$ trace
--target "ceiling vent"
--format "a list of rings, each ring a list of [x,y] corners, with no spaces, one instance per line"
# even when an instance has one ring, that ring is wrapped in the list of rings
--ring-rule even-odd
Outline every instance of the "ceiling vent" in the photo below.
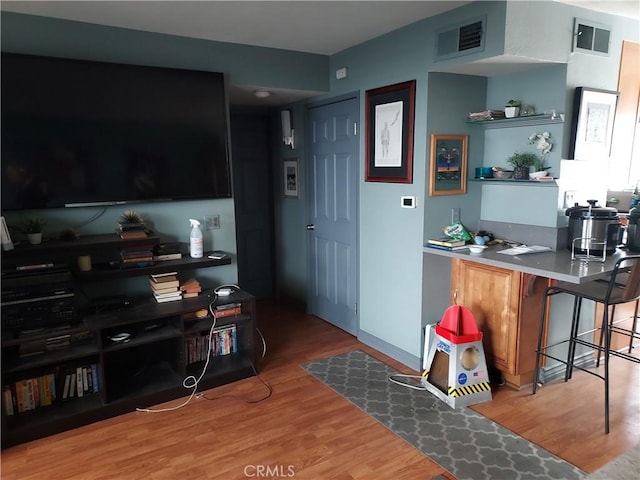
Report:
[[[486,21],[486,16],[485,16],[454,27],[449,27],[436,31],[436,35],[435,46],[436,50],[435,55],[437,61],[477,52],[484,50],[484,45]]]
[[[574,30],[572,52],[579,52],[609,56],[609,51],[611,32],[611,27],[593,22],[576,18],[574,21]]]

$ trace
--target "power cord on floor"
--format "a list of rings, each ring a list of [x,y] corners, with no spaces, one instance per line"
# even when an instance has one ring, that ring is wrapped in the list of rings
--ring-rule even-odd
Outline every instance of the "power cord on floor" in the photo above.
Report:
[[[399,374],[390,374],[388,379],[393,383],[409,388],[417,390],[427,390],[427,389],[423,382],[425,378],[419,375]]]

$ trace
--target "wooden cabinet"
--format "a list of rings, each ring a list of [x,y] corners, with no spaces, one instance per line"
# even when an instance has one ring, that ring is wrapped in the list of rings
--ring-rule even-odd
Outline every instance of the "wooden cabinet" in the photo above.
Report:
[[[473,313],[479,328],[483,333],[483,344],[488,363],[501,372],[508,385],[519,388],[532,382],[535,363],[535,351],[544,290],[550,284],[548,279],[462,259],[452,259],[452,301],[469,308]]]
[[[135,241],[122,241],[114,235],[97,235],[73,242],[57,242],[35,247],[25,246],[3,254],[2,319],[2,448],[60,432],[93,422],[189,395],[193,382],[184,383],[186,378],[199,379],[198,390],[204,390],[255,375],[255,298],[240,289],[227,296],[216,297],[210,289],[205,289],[198,297],[163,303],[156,302],[149,293],[144,297],[127,297],[127,303],[108,308],[91,301],[80,308],[77,294],[91,283],[99,283],[108,292],[110,284],[155,273],[186,272],[230,263],[231,259],[187,258],[131,268],[114,268],[111,263],[95,264],[90,272],[77,271],[75,259],[80,252],[113,251],[115,257],[124,245],[136,245]],[[26,261],[33,265],[35,261],[45,269],[29,269],[21,276],[17,266]],[[226,306],[234,309],[216,313],[215,320],[211,311]],[[56,268],[45,267],[54,255]],[[71,383],[75,377],[78,388],[72,389]],[[209,348],[209,337],[214,339]]]

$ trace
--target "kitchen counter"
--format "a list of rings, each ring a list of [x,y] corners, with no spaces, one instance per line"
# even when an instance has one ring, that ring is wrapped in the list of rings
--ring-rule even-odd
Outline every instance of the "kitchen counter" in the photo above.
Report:
[[[608,254],[605,262],[593,261],[586,262],[578,260],[571,260],[571,253],[567,250],[525,254],[512,256],[497,252],[505,248],[501,246],[491,246],[479,254],[474,254],[467,250],[450,251],[427,247],[423,249],[425,253],[453,258],[458,258],[483,264],[522,272],[561,281],[569,282],[578,284],[602,277],[611,272],[617,260],[629,254],[626,250],[618,249],[612,254]]]

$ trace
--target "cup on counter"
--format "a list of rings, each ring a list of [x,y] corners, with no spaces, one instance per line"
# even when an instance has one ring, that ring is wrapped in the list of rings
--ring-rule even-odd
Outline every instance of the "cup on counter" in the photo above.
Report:
[[[475,170],[475,178],[483,179],[484,178],[493,178],[493,171],[492,167],[476,167]]]

